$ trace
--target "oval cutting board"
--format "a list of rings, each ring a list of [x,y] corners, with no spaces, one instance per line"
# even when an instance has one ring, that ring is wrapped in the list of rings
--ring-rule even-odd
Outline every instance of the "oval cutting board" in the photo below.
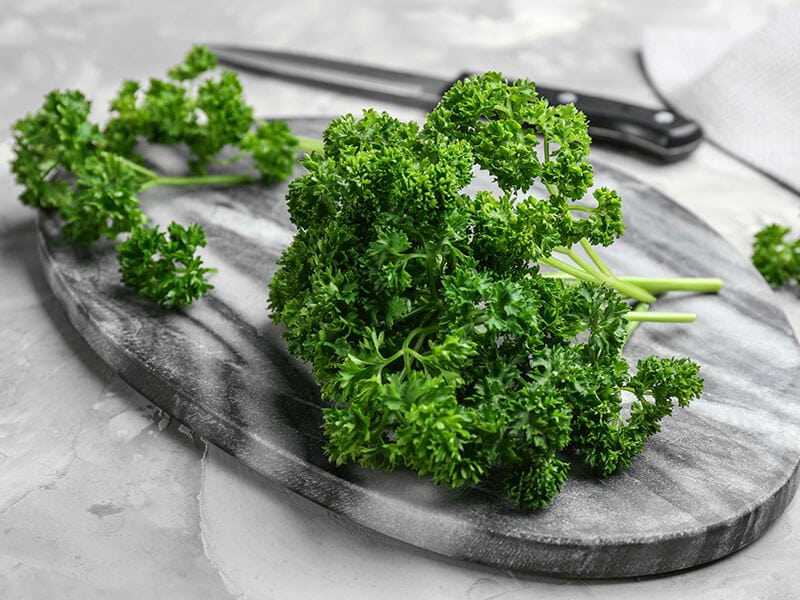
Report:
[[[266,309],[267,286],[280,252],[293,238],[284,200],[286,186],[221,189],[151,189],[141,196],[146,212],[158,223],[199,221],[208,233],[205,264],[218,268],[211,294],[182,312],[165,312],[120,286],[113,246],[99,243],[87,250],[67,245],[59,235],[58,218],[42,213],[39,223],[41,259],[50,284],[73,324],[97,353],[138,390],[201,436],[287,488],[359,524],[422,549],[463,560],[521,572],[580,577],[625,577],[659,573],[690,567],[723,557],[756,540],[783,511],[795,492],[800,451],[800,402],[796,389],[800,353],[787,319],[770,301],[771,292],[751,266],[706,225],[655,190],[611,168],[596,165],[596,183],[616,188],[622,196],[628,233],[603,255],[619,274],[663,276],[719,276],[726,284],[720,295],[670,294],[659,300],[656,309],[696,312],[698,321],[690,325],[643,324],[625,349],[631,360],[651,354],[690,356],[699,363],[707,386],[703,397],[667,420],[629,470],[600,481],[576,471],[549,508],[531,513],[512,508],[488,490],[446,490],[408,473],[384,473],[355,467],[333,468],[322,455],[320,398],[307,369],[287,354],[278,328],[271,324]],[[319,136],[326,120],[293,120],[298,133]],[[161,154],[153,160],[168,170],[169,156]]]

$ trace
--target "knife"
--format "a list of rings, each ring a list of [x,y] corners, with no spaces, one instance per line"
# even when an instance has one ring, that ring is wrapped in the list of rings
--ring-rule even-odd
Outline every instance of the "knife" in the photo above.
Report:
[[[465,73],[453,80],[334,59],[288,52],[228,45],[205,44],[217,56],[220,64],[225,66],[298,83],[423,109],[430,110],[437,104],[442,94],[456,82],[471,73]],[[588,117],[589,133],[593,140],[642,153],[665,162],[672,162],[685,158],[699,145],[703,135],[699,124],[665,108],[653,109],[606,98],[583,94],[571,89],[546,87],[536,84],[537,93],[551,104],[572,103]]]

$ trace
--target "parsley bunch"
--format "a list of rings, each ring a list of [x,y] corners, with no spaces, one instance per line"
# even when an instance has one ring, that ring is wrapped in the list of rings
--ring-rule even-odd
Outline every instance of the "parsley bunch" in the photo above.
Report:
[[[310,363],[327,402],[323,417],[327,453],[336,464],[350,462],[385,469],[407,468],[452,488],[498,481],[506,498],[523,509],[546,506],[563,486],[572,460],[581,461],[601,477],[628,466],[676,403],[684,407],[704,389],[697,364],[686,358],[646,357],[632,371],[620,351],[639,320],[689,321],[693,315],[646,311],[656,294],[670,289],[719,290],[719,279],[634,279],[615,276],[602,261],[593,245],[607,246],[623,233],[620,197],[612,189],[598,188],[591,204],[580,203],[593,183],[586,118],[571,105],[549,106],[526,79],[510,84],[497,72],[457,82],[421,126],[371,110],[333,120],[324,133],[324,152],[307,155],[302,162],[308,173],[290,182],[287,203],[298,234],[282,255],[268,295],[274,321],[284,324],[289,351]],[[480,169],[490,174],[499,190],[466,191]],[[622,416],[623,392],[634,398],[627,418]],[[547,190],[541,198],[531,191],[535,182]]]
[[[255,121],[252,108],[244,101],[242,86],[234,73],[224,70],[215,78],[211,72],[217,65],[217,57],[203,46],[196,46],[186,56],[183,63],[169,69],[167,79],[150,79],[146,86],[134,81],[125,81],[111,105],[111,116],[103,128],[90,120],[91,103],[82,92],[54,90],[46,96],[40,109],[12,124],[15,154],[10,167],[22,189],[20,200],[31,207],[58,210],[63,218],[62,234],[71,241],[88,245],[102,237],[113,241],[130,233],[130,239],[117,246],[122,282],[168,308],[186,306],[212,287],[204,277],[214,269],[205,268],[195,249],[205,245],[205,235],[195,223],[186,227],[174,223],[168,226],[170,240],[153,228],[139,206],[139,192],[157,185],[234,185],[260,181],[271,183],[291,177],[297,152],[321,147],[317,141],[294,136],[285,121],[265,122]],[[185,146],[191,154],[188,164],[192,175],[180,177],[166,177],[148,168],[137,150],[141,142]],[[248,156],[259,176],[243,173],[208,175],[208,165],[219,161],[230,164]],[[233,157],[222,161],[219,157],[225,148],[239,149]]]

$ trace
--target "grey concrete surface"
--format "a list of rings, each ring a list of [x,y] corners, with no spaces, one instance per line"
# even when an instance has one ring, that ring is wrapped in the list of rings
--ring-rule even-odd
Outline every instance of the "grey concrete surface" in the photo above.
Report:
[[[667,576],[627,580],[579,581],[526,576],[453,562],[364,531],[269,482],[168,419],[106,366],[74,331],[46,283],[37,255],[33,213],[15,200],[19,192],[6,170],[0,170],[0,282],[0,590],[3,598],[414,598],[699,598],[784,600],[799,596],[800,512],[796,499],[763,537],[738,553],[704,567]],[[659,104],[637,61],[640,35],[649,26],[750,30],[796,2],[644,2],[567,0],[560,2],[315,2],[141,2],[15,0],[3,2],[0,21],[0,161],[11,158],[9,124],[37,105],[50,88],[80,88],[94,99],[98,121],[122,79],[159,75],[197,41],[234,42],[310,51],[447,76],[469,69],[492,69],[652,105]],[[595,157],[650,184],[706,221],[745,258],[754,232],[771,220],[800,223],[798,197],[707,143],[685,161],[665,166],[606,149],[596,149]],[[273,116],[324,116],[362,109],[361,99],[243,75],[247,95],[263,114]],[[773,294],[797,329],[800,322],[800,298],[791,290]],[[406,119],[422,116],[409,108],[381,106]]]

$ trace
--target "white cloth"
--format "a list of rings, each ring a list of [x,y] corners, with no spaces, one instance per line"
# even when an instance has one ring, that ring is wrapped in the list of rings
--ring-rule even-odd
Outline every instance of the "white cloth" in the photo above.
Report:
[[[800,8],[782,14],[754,32],[745,35],[719,31],[656,28],[645,30],[642,42],[642,60],[649,79],[665,101],[675,110],[699,122],[707,138],[715,144],[800,193]]]

